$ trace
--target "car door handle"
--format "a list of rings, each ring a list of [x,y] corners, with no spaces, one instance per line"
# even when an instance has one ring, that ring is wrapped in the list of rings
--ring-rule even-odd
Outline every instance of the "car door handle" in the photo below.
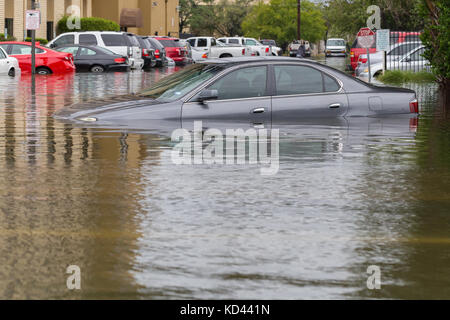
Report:
[[[265,112],[265,108],[256,108],[251,112],[256,113],[264,113]]]
[[[333,109],[336,108],[340,108],[341,104],[339,103],[336,103],[329,105],[329,108]]]

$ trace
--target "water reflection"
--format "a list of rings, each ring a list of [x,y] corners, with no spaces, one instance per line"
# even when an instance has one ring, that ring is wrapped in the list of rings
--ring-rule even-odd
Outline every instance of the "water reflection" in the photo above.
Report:
[[[0,298],[7,298],[328,298],[357,297],[418,298],[449,298],[449,225],[450,127],[435,107],[435,88],[423,86],[413,88],[419,93],[423,115],[418,122],[405,117],[378,119],[321,119],[314,122],[273,124],[280,132],[280,170],[274,177],[261,176],[257,165],[213,165],[175,166],[171,160],[171,146],[167,134],[108,129],[75,127],[50,117],[54,112],[73,104],[137,91],[176,69],[163,69],[150,72],[113,73],[103,75],[83,74],[36,77],[36,96],[31,95],[32,77],[0,78],[0,242]],[[69,291],[66,287],[66,267],[72,264],[80,266],[82,273],[82,291]],[[374,292],[366,289],[367,267],[374,264],[382,269],[382,290]]]

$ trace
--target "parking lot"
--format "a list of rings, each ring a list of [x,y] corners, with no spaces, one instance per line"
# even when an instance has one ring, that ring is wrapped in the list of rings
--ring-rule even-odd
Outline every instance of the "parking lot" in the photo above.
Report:
[[[258,174],[259,166],[237,165],[207,165],[177,166],[171,161],[169,137],[150,131],[145,132],[76,126],[54,119],[53,113],[74,104],[140,91],[181,67],[163,67],[150,70],[99,74],[81,73],[62,75],[36,76],[34,84],[31,76],[0,77],[0,132],[1,136],[0,161],[0,243],[0,297],[5,298],[237,298],[243,299],[350,298],[378,297],[391,298],[448,298],[450,278],[433,277],[448,267],[448,190],[450,186],[449,145],[434,142],[448,138],[448,122],[430,121],[436,102],[436,86],[420,85],[412,87],[418,92],[423,114],[419,122],[351,119],[327,123],[311,123],[280,129],[280,169],[275,176],[265,177]],[[382,267],[384,291],[367,291],[366,286],[366,267],[374,264]],[[73,264],[80,266],[82,277],[82,291],[67,291],[65,267]],[[335,57],[320,61],[345,71],[345,59]]]

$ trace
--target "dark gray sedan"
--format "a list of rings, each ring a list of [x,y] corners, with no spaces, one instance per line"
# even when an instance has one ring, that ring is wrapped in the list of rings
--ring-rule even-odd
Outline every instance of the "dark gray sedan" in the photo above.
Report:
[[[418,104],[415,92],[408,89],[376,86],[368,84],[335,69],[309,60],[281,57],[251,57],[247,58],[225,58],[192,65],[163,79],[150,88],[135,95],[124,96],[110,101],[98,101],[64,110],[59,116],[73,121],[98,125],[141,128],[147,128],[150,122],[166,120],[184,123],[201,120],[207,123],[215,121],[226,122],[235,125],[267,125],[286,122],[300,121],[306,118],[325,118],[403,114],[418,113]]]

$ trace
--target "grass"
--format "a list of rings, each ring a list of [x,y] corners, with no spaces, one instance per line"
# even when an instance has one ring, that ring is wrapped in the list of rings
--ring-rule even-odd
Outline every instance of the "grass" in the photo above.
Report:
[[[394,70],[396,71],[387,70],[381,75],[376,78],[380,81],[387,84],[399,84],[409,82],[421,83],[426,82],[432,82],[437,81],[435,77],[432,73],[424,71],[416,72],[406,71]]]

